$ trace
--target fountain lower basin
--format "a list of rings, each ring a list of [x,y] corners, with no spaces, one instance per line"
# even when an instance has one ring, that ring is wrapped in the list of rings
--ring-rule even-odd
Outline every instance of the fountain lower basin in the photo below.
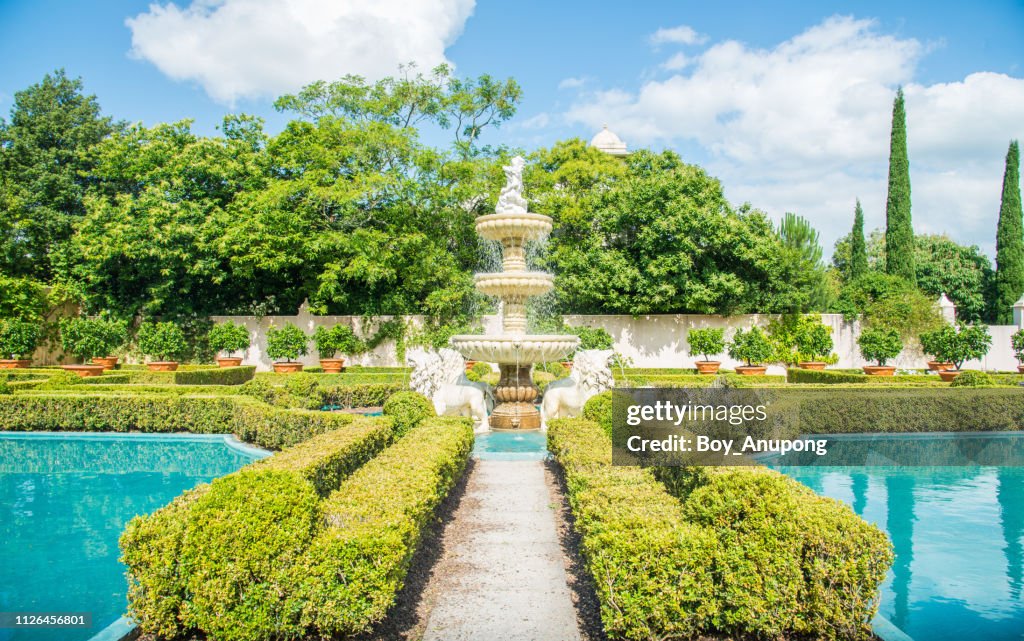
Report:
[[[450,339],[451,346],[469,359],[486,362],[511,365],[541,362],[552,362],[562,360],[577,348],[579,341],[577,336],[552,335],[504,334],[491,336],[469,335],[457,335]]]

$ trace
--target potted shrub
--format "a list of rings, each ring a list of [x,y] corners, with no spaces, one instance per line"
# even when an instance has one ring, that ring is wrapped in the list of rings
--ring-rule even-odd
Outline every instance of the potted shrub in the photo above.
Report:
[[[300,329],[292,323],[288,323],[280,328],[272,327],[268,330],[267,339],[267,355],[273,359],[286,359],[286,362],[274,362],[274,371],[281,373],[290,373],[302,371],[303,364],[293,361],[301,355],[307,355],[309,337]]]
[[[762,364],[770,359],[774,350],[768,338],[760,328],[754,327],[747,331],[737,330],[728,349],[728,353],[732,358],[746,362],[746,366],[739,366],[735,368],[737,373],[743,375],[765,375],[766,367]]]
[[[249,333],[245,326],[229,320],[214,326],[207,335],[211,347],[217,352],[226,352],[228,356],[217,356],[215,359],[219,367],[223,368],[240,366],[243,359],[241,356],[231,356],[234,352],[247,350],[250,345]]]
[[[798,366],[802,369],[813,370],[824,370],[830,358],[833,347],[832,329],[819,320],[811,318],[804,318],[798,325],[793,338],[796,346]]]
[[[858,339],[861,354],[866,360],[875,361],[876,365],[862,367],[865,374],[875,376],[894,376],[895,367],[886,365],[888,361],[897,357],[903,349],[903,345],[897,330],[893,329],[873,328],[867,328],[862,331]]]
[[[175,371],[179,364],[175,359],[184,353],[187,347],[183,331],[176,323],[169,322],[145,323],[139,327],[136,339],[139,350],[143,355],[156,359],[145,364],[150,371]]]
[[[27,368],[31,363],[31,356],[38,344],[40,336],[39,327],[34,323],[11,318],[7,319],[0,319],[0,369]]]
[[[81,376],[93,376],[101,374],[104,370],[113,368],[117,363],[118,357],[111,354],[125,345],[128,334],[126,322],[97,318],[65,318],[60,320],[59,325],[61,344],[64,351],[73,354],[86,364],[63,366],[67,370],[76,372]]]
[[[958,327],[947,325],[936,331],[932,341],[931,347],[936,350],[934,355],[941,361],[952,363],[953,368],[939,371],[939,375],[943,381],[952,381],[959,375],[964,361],[981,358],[987,354],[991,344],[991,337],[986,326],[982,325],[968,325],[960,323]]]
[[[1017,369],[1019,373],[1024,373],[1024,329],[1018,329],[1011,337],[1011,345],[1018,363]]]
[[[316,329],[313,339],[320,358],[320,364],[324,373],[339,373],[343,370],[345,361],[343,357],[339,358],[338,353],[351,356],[361,352],[361,341],[357,338],[351,327],[338,324],[329,329],[322,326]]]
[[[687,335],[690,356],[703,355],[704,361],[694,361],[699,374],[716,374],[722,362],[711,360],[709,356],[721,354],[725,349],[724,328],[691,329]]]
[[[940,343],[944,339],[940,329],[936,331],[922,333],[919,337],[919,341],[922,349],[925,355],[933,356],[936,360],[931,360],[926,363],[929,370],[937,372],[945,370],[953,369],[953,363],[946,361],[937,360],[937,354],[941,351]]]

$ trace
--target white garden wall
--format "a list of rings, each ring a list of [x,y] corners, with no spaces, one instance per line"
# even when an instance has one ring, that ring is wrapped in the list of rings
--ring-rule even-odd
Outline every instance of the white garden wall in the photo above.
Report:
[[[688,352],[687,333],[691,328],[726,327],[728,337],[734,328],[748,328],[755,325],[764,326],[774,317],[770,315],[740,315],[728,317],[705,315],[652,315],[635,317],[623,315],[572,315],[564,317],[569,324],[602,327],[612,335],[618,352],[631,359],[634,367],[692,367],[695,359]],[[230,320],[248,327],[253,344],[246,355],[244,363],[257,366],[260,370],[271,370],[272,362],[266,355],[266,329],[289,322],[294,323],[310,335],[321,325],[332,326],[339,323],[350,325],[360,334],[363,320],[360,316],[313,316],[304,305],[296,316],[218,316],[211,318],[215,322]],[[856,342],[860,323],[847,323],[839,314],[822,314],[823,321],[832,327],[835,350],[840,360],[834,367],[858,368],[867,363],[860,357]],[[995,370],[1015,370],[1016,364],[1010,346],[1010,337],[1018,326],[989,326],[993,339],[992,348],[985,360],[966,363],[967,368]],[[389,340],[370,353],[357,358],[351,363],[369,366],[388,366],[401,365],[396,358],[395,344]],[[909,346],[893,364],[903,368],[924,368],[926,360],[916,346]],[[483,323],[488,334],[500,332],[500,319],[496,316],[484,316]],[[311,342],[309,355],[300,359],[306,365],[315,365],[318,359]],[[720,358],[728,369],[739,364],[723,354]],[[953,308],[944,306],[943,313],[952,318]],[[781,367],[773,366],[769,373],[784,373]],[[408,317],[415,326],[423,321],[418,317]]]

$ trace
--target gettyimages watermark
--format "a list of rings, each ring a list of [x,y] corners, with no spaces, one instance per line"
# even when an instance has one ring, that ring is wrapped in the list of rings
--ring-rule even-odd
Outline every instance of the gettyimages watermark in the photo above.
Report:
[[[763,388],[620,388],[613,391],[612,414],[613,465],[709,466],[876,466],[880,467],[923,466],[1024,466],[1024,445],[1005,429],[1021,429],[1011,411],[1001,418],[998,411],[986,413],[985,419],[997,429],[949,432],[951,417],[944,421],[933,390],[895,394],[887,390],[798,390]]]

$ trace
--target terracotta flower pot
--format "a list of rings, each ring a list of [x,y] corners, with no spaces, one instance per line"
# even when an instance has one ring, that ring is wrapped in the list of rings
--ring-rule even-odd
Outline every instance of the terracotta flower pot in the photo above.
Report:
[[[102,375],[104,371],[104,367],[102,365],[94,364],[88,364],[84,365],[69,365],[61,366],[64,370],[75,373],[82,377],[93,377]]]
[[[115,368],[117,364],[119,357],[115,356],[109,356],[105,357],[93,357],[91,363],[102,366],[106,370],[110,370]]]
[[[706,375],[712,375],[717,373],[721,365],[721,362],[715,361],[696,361],[695,364],[699,374]]]
[[[807,370],[821,371],[826,368],[827,363],[823,362],[811,361],[805,362],[799,362],[798,364],[799,368]]]
[[[745,376],[764,376],[766,372],[766,366],[756,365],[750,366],[737,366],[735,369],[736,373]]]
[[[220,368],[224,368],[237,367],[241,365],[242,359],[241,357],[216,357],[216,362]]]
[[[572,370],[573,366],[573,361],[562,361],[561,363],[563,367],[564,367],[568,370]]]
[[[337,358],[325,359],[321,358],[319,362],[324,373],[331,373],[333,374],[342,372],[344,368],[345,358]]]
[[[932,361],[928,361],[927,364],[929,370],[938,372],[940,371],[953,369],[953,364],[949,362]]]
[[[0,359],[0,369],[17,369],[28,368],[31,363],[31,359]]]
[[[275,362],[273,366],[275,373],[292,373],[301,372],[303,368],[303,364],[299,362]]]
[[[179,363],[174,361],[154,361],[146,364],[148,370],[153,371],[172,372],[177,370]]]
[[[942,370],[938,372],[939,375],[942,381],[947,382],[952,382],[962,372],[959,370],[950,369],[948,370]]]
[[[466,360],[465,363],[465,371],[468,373],[473,367],[477,362],[478,361],[472,360]],[[321,363],[323,362],[322,360]]]
[[[1018,365],[1017,368],[1018,372],[1022,374],[1024,374],[1024,365]]]
[[[866,375],[873,376],[893,376],[895,372],[895,366],[876,366],[863,366],[863,370]]]

